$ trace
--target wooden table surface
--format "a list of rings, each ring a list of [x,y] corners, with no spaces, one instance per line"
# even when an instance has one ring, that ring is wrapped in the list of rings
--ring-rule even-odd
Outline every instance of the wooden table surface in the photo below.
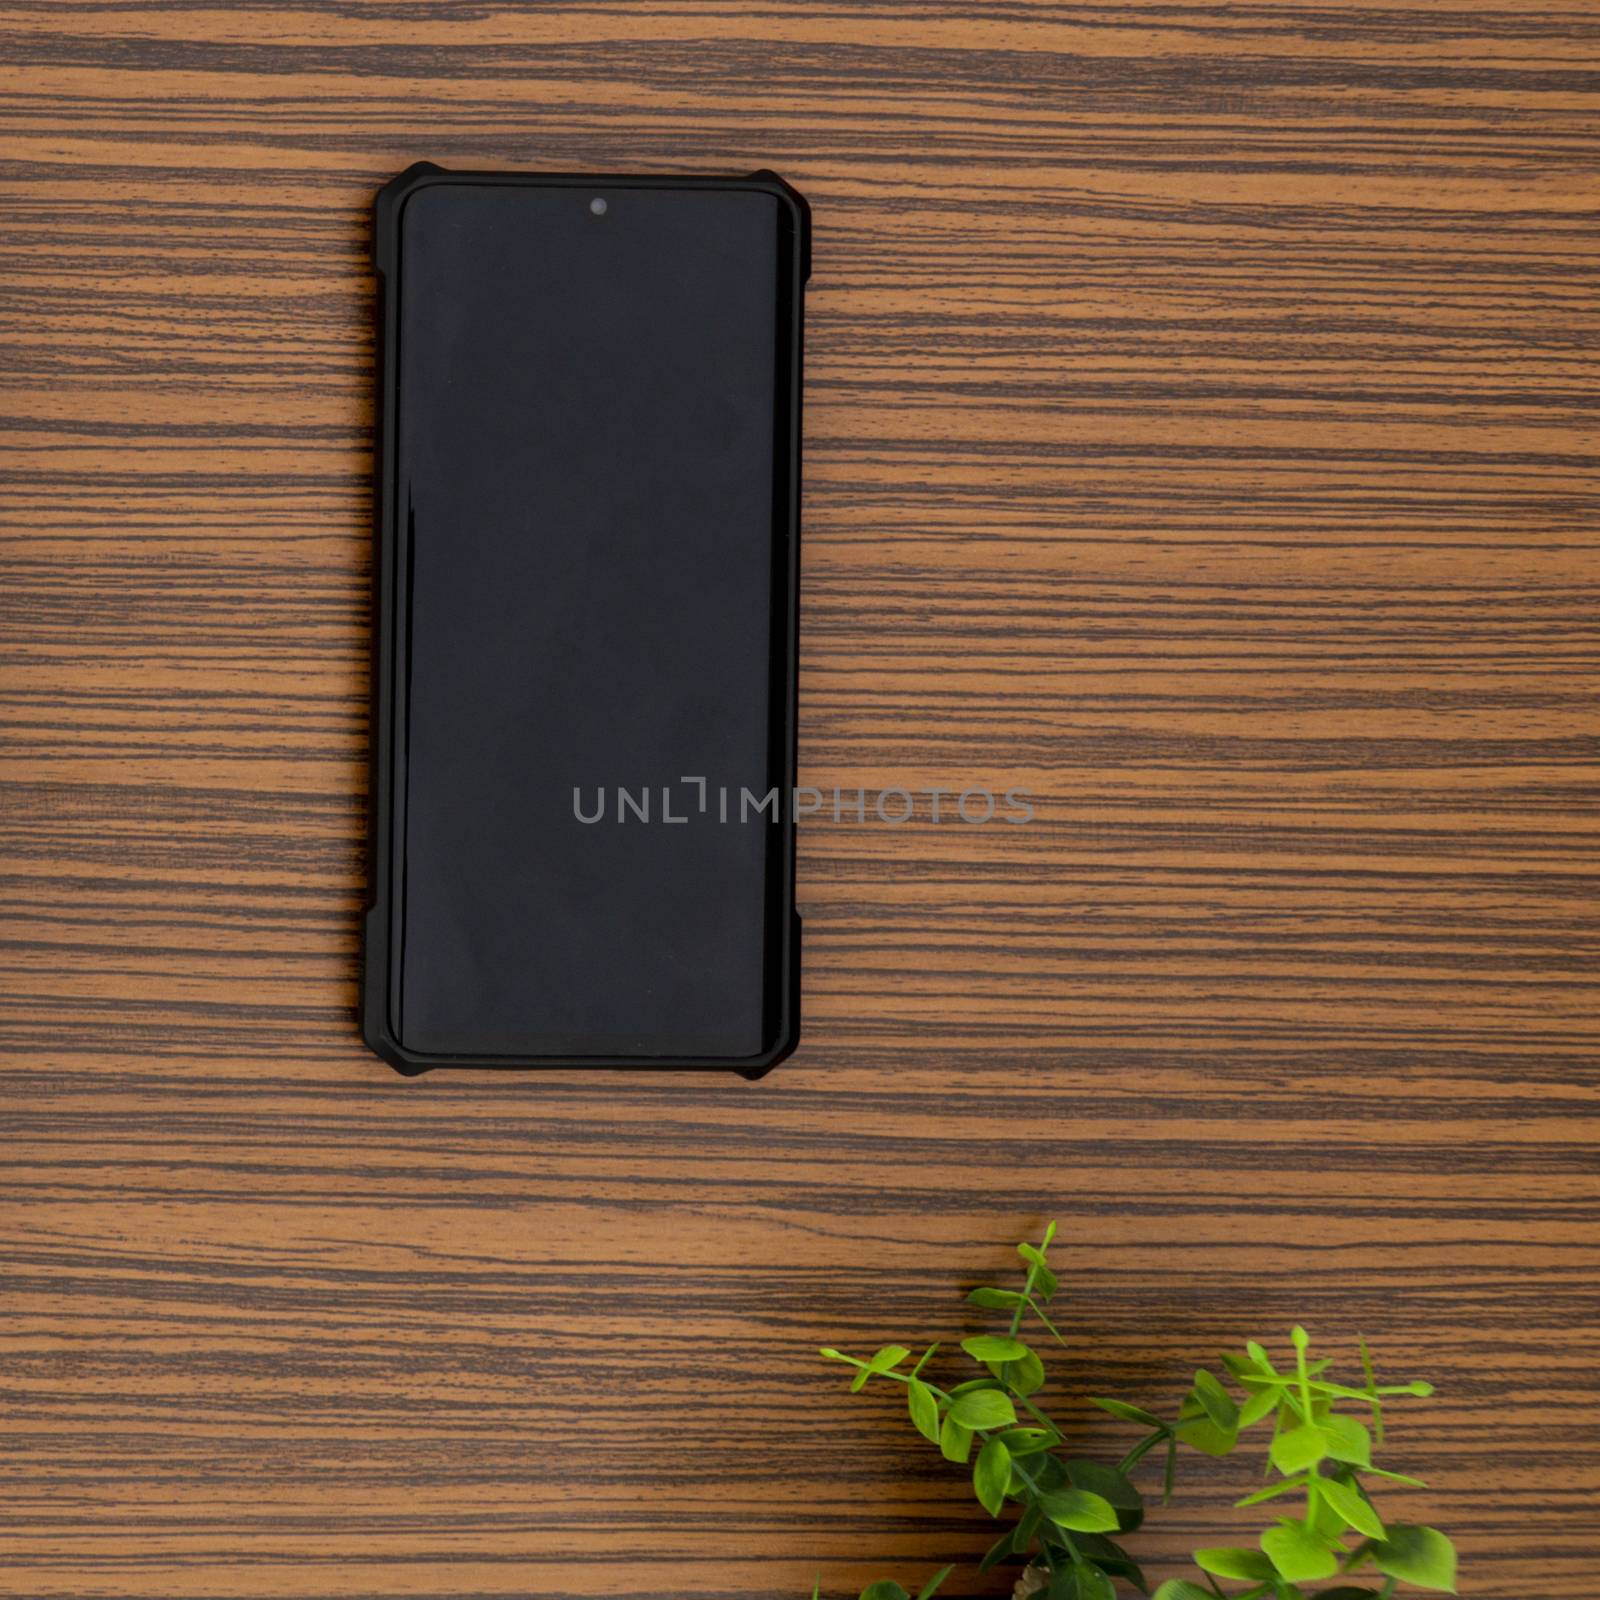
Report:
[[[1389,1369],[1441,1385],[1395,1432],[1394,1461],[1431,1479],[1406,1510],[1458,1534],[1465,1594],[1533,1600],[1594,1594],[1600,1478],[1596,1101],[1596,383],[1600,10],[1594,4],[1058,4],[997,0],[804,4],[6,3],[1,21],[4,619],[0,1586],[16,1596],[792,1597],[976,1557],[988,1520],[888,1400],[851,1399],[814,1350],[970,1329],[958,1296],[1048,1216],[1062,1221],[1070,1343],[1049,1392],[1092,1450],[1119,1434],[1081,1395],[1173,1396],[1218,1346],[1306,1321],[1331,1347],[1367,1333]],[[817,786],[1021,785],[1040,798],[1030,827],[808,821],[802,832],[806,1038],[762,1084],[707,1077],[398,1077],[362,1051],[352,1018],[362,888],[372,345],[366,203],[379,181],[420,157],[451,164],[608,171],[783,172],[815,206],[806,410],[802,781]],[[1228,1467],[1198,1472],[1139,1543],[1165,1577],[1187,1547],[1245,1533]],[[951,1593],[994,1592],[965,1564]]]

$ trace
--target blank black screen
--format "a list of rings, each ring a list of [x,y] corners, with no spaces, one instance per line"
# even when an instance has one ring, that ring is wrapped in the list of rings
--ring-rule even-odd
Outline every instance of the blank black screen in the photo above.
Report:
[[[737,821],[737,795],[778,781],[773,749],[774,458],[779,204],[770,193],[453,183],[421,188],[404,203],[399,241],[397,484],[405,533],[407,682],[404,688],[399,1037],[410,1050],[440,1054],[746,1056],[762,1050],[765,909],[779,830],[764,820]],[[650,797],[651,821],[619,820],[618,787]],[[664,785],[686,823],[660,821]],[[718,821],[718,789],[735,797],[729,822]],[[709,807],[699,812],[693,777],[705,778]]]

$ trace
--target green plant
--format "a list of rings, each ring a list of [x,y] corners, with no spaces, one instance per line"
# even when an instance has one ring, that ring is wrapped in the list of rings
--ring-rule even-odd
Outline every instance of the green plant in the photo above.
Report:
[[[859,1600],[912,1600],[910,1593],[899,1583],[889,1580],[881,1580],[871,1584],[860,1593]],[[918,1591],[915,1600],[930,1600],[953,1569],[947,1565],[938,1572]],[[820,1577],[814,1585],[812,1600],[820,1600]]]
[[[1057,1232],[1052,1222],[1040,1243],[1017,1246],[1027,1270],[1021,1291],[981,1286],[967,1296],[975,1306],[1008,1314],[1006,1331],[963,1339],[960,1347],[983,1372],[944,1389],[928,1376],[937,1343],[909,1368],[910,1349],[887,1344],[865,1360],[828,1348],[822,1357],[854,1367],[852,1392],[875,1380],[903,1384],[911,1423],[952,1464],[971,1464],[974,1495],[993,1518],[1018,1514],[982,1560],[982,1571],[1006,1562],[1029,1564],[1041,1577],[1046,1600],[1115,1600],[1118,1580],[1149,1593],[1141,1567],[1120,1541],[1143,1522],[1146,1502],[1130,1476],[1149,1455],[1161,1453],[1163,1501],[1170,1499],[1180,1445],[1214,1457],[1232,1454],[1244,1431],[1272,1418],[1266,1468],[1280,1480],[1236,1502],[1249,1507],[1296,1493],[1304,1498],[1300,1515],[1276,1517],[1253,1548],[1213,1547],[1194,1552],[1208,1586],[1181,1579],[1161,1583],[1153,1600],[1310,1600],[1302,1584],[1340,1578],[1315,1600],[1387,1600],[1399,1584],[1454,1593],[1455,1555],[1451,1542],[1434,1528],[1386,1522],[1370,1496],[1369,1479],[1420,1487],[1420,1480],[1374,1465],[1372,1450],[1384,1442],[1384,1402],[1433,1392],[1427,1383],[1378,1385],[1364,1340],[1361,1344],[1363,1384],[1351,1387],[1331,1380],[1326,1359],[1311,1360],[1305,1330],[1293,1329],[1293,1361],[1280,1371],[1256,1341],[1220,1359],[1239,1396],[1211,1371],[1200,1369],[1171,1420],[1116,1398],[1091,1398],[1103,1411],[1145,1430],[1115,1467],[1066,1454],[1066,1435],[1034,1399],[1046,1380],[1041,1356],[1021,1338],[1025,1321],[1036,1321],[1059,1345],[1065,1342],[1045,1310],[1059,1287],[1047,1254]],[[1380,1574],[1382,1588],[1361,1587],[1341,1580],[1370,1565]],[[910,1600],[899,1584],[868,1589],[861,1600]],[[1245,1588],[1226,1591],[1218,1579],[1241,1581]]]

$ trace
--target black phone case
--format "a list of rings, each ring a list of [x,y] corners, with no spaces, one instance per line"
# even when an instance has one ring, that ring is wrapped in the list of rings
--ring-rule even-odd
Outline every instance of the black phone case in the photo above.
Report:
[[[405,695],[409,666],[405,624],[406,536],[394,479],[398,401],[400,218],[407,199],[434,184],[606,186],[669,189],[750,189],[771,193],[782,202],[790,264],[779,276],[780,361],[776,397],[778,423],[772,537],[785,543],[783,594],[775,596],[773,617],[782,627],[781,672],[775,673],[769,711],[774,742],[782,751],[780,795],[791,798],[795,787],[798,650],[799,511],[803,289],[810,272],[811,224],[807,201],[777,175],[765,169],[744,177],[647,177],[446,170],[423,161],[408,168],[376,192],[373,211],[373,254],[377,291],[377,416],[375,424],[372,671],[370,757],[369,900],[365,918],[360,1009],[362,1036],[373,1051],[404,1075],[415,1075],[436,1068],[603,1068],[727,1070],[758,1079],[794,1050],[799,1038],[801,922],[795,907],[795,835],[789,804],[781,827],[781,893],[767,906],[765,990],[767,1010],[776,1018],[771,1045],[758,1056],[709,1061],[664,1055],[488,1057],[417,1054],[401,1044],[393,1024],[402,913],[395,889],[395,843],[405,788]]]

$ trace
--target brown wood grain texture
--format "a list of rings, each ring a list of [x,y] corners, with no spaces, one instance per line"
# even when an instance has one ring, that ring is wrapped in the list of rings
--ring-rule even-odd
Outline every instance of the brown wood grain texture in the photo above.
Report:
[[[1466,1595],[1542,1600],[1596,1592],[1600,1254],[1596,1144],[1596,336],[1600,326],[1600,9],[1592,4],[869,2],[864,4],[8,4],[0,11],[0,524],[0,963],[0,1590],[32,1597],[790,1597],[963,1562],[953,1594],[992,1593],[969,1565],[992,1536],[965,1483],[913,1437],[892,1399],[850,1398],[814,1350],[975,1328],[958,1297],[1047,1216],[1062,1221],[1069,1342],[1048,1392],[1088,1451],[1124,1436],[1082,1394],[1165,1401],[1218,1346],[1305,1322],[1332,1348],[1364,1331],[1391,1372],[1432,1376],[1441,1394],[1393,1425],[1393,1463],[1430,1479],[1404,1510],[1457,1533]],[[421,157],[449,164],[654,173],[781,170],[815,206],[805,423],[802,781],[818,786],[1022,785],[1039,798],[1033,826],[804,824],[805,1043],[762,1084],[700,1076],[398,1077],[362,1052],[352,1019],[363,867],[372,344],[366,206],[376,184]],[[1188,1547],[1246,1536],[1239,1466],[1198,1467],[1137,1544],[1164,1577]]]

